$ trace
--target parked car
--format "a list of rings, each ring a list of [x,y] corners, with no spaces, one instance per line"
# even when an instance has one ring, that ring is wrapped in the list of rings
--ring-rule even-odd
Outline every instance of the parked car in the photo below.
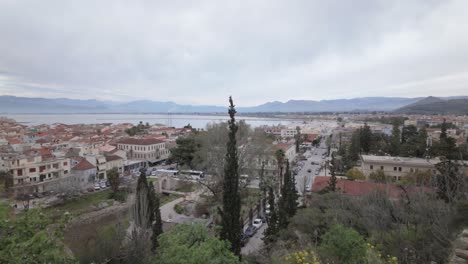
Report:
[[[254,236],[257,230],[254,226],[250,226],[245,230],[244,234],[250,237]]]
[[[307,172],[310,173],[311,173],[311,169],[308,169]]]
[[[99,185],[101,189],[105,189],[107,187],[105,183],[106,182],[101,181],[99,184]]]
[[[95,183],[94,186],[94,190],[100,190],[101,188],[99,183]]]
[[[263,224],[263,223],[262,219],[258,218],[256,218],[253,222],[253,226],[257,229],[259,229]]]
[[[242,234],[241,237],[241,247],[244,247],[248,242],[250,238],[248,235],[244,234]]]

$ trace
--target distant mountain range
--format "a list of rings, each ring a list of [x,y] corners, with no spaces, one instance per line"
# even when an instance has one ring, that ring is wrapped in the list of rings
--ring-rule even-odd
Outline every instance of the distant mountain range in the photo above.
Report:
[[[419,114],[449,114],[468,115],[468,97],[443,98],[433,97],[431,96],[408,105],[398,109],[395,111],[396,113]]]
[[[87,100],[80,100],[61,98],[57,99],[35,98],[31,98],[11,96],[0,96],[0,113],[118,113],[225,113],[228,107],[204,105],[183,105],[172,102],[166,102],[143,100],[121,103],[109,101]],[[453,110],[463,113],[468,96],[464,97],[456,97],[438,98],[434,97],[422,98],[380,97],[369,97],[349,99],[327,100],[318,101],[306,100],[290,100],[286,102],[281,102],[275,101],[252,107],[237,107],[238,112],[242,113],[289,112],[339,112],[362,111],[397,111],[403,113],[411,111],[430,111],[434,104],[438,107],[436,111],[446,111],[453,108],[447,105],[454,105]]]

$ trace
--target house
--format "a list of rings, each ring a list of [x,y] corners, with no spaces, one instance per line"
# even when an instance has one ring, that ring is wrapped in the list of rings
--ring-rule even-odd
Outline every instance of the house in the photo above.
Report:
[[[297,153],[296,152],[296,147],[294,142],[292,141],[285,143],[279,143],[275,145],[277,149],[281,149],[283,150],[285,154],[285,158],[291,162],[295,159]]]
[[[117,168],[118,172],[123,173],[124,161],[125,160],[121,157],[117,155],[107,155],[106,157],[105,155],[107,170],[111,170],[113,168]]]
[[[73,175],[74,174],[79,178],[81,183],[82,182],[91,183],[95,181],[97,173],[97,169],[95,165],[91,164],[87,159],[83,158],[72,168]]]

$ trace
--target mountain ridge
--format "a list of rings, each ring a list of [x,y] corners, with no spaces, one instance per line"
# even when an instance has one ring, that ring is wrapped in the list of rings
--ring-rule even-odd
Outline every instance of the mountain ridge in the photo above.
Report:
[[[451,114],[468,115],[468,97],[459,96],[450,98],[442,98],[429,96],[418,101],[414,103],[400,108],[395,110],[395,113],[416,114]]]
[[[84,99],[54,98],[54,99],[35,97],[20,97],[8,95],[0,95],[0,113],[108,113],[122,113],[126,112],[131,113],[218,113],[226,111],[226,107],[213,105],[190,105],[180,104],[170,101],[163,101],[141,100],[126,102],[100,101],[95,99]],[[292,99],[285,102],[276,101],[268,102],[256,106],[246,107],[237,107],[238,112],[244,113],[263,112],[339,112],[362,111],[396,111],[428,98],[418,97],[414,98],[396,97],[360,97],[360,98],[325,100],[298,100]],[[458,96],[456,97],[447,97],[443,100],[461,100],[452,98],[468,98],[468,96]],[[432,98],[442,99],[435,97],[429,97]]]

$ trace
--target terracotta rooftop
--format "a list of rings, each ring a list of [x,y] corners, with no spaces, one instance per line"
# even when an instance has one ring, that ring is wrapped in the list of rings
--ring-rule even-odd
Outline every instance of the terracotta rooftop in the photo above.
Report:
[[[403,190],[396,185],[392,184],[377,183],[366,181],[353,181],[337,178],[337,188],[343,193],[352,196],[361,196],[366,195],[374,191],[380,191],[387,192],[390,198],[399,198],[403,194]],[[316,176],[313,183],[312,188],[312,192],[318,192],[328,186],[329,176]],[[432,191],[428,188],[418,187],[411,187],[406,190],[410,192],[415,191]]]
[[[83,170],[87,170],[92,169],[97,167],[95,166],[89,162],[86,159],[82,159],[76,166],[72,168],[72,170],[83,171]]]
[[[142,139],[132,138],[128,138],[126,139],[121,140],[117,143],[121,144],[138,145],[150,145],[163,143],[163,141],[154,138]]]

